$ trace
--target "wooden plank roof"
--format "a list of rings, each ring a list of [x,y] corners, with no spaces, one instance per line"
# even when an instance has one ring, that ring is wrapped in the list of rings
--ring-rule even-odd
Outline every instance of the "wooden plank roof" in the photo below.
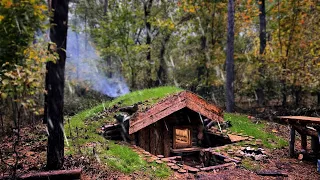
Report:
[[[154,123],[163,118],[179,110],[184,108],[188,108],[193,111],[197,112],[211,120],[216,121],[223,122],[223,111],[215,105],[209,103],[202,98],[191,92],[187,91],[182,91],[182,92],[172,95],[162,100],[148,109],[142,112],[138,112],[130,119],[129,134],[132,134],[140,130],[149,125]]]

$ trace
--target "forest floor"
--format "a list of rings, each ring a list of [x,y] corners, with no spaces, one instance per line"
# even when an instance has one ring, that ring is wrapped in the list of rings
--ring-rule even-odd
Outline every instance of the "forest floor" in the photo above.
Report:
[[[258,170],[280,170],[288,175],[285,179],[320,179],[320,175],[316,171],[315,159],[301,161],[296,158],[289,158],[288,151],[288,146],[280,149],[268,149],[270,156],[266,159],[262,161],[250,161],[242,164],[236,168],[214,172],[201,172],[195,175],[193,174],[179,174],[178,172],[174,172],[167,178],[170,179],[224,179],[284,179],[278,177],[272,177],[260,176],[255,173]],[[44,125],[38,125],[21,129],[21,138],[17,150],[21,156],[17,167],[18,174],[30,173],[44,170],[46,159],[46,133]],[[66,155],[65,160],[64,169],[68,169],[83,168],[83,179],[149,179],[154,176],[146,171],[136,171],[132,173],[125,173],[109,168],[101,163],[99,163],[99,159],[85,155]],[[0,176],[10,173],[7,164],[14,164],[14,155],[12,151],[14,144],[14,137],[10,136],[6,136],[1,141],[0,147],[2,158],[0,169]],[[269,122],[263,122],[267,131],[272,131],[277,136],[283,137],[285,139],[289,138],[287,126]],[[298,140],[296,146],[300,143],[299,138]],[[310,144],[308,144],[308,149],[310,149]]]
[[[133,151],[127,144],[120,142],[109,141],[99,134],[102,125],[109,123],[114,123],[115,109],[141,102],[143,106],[157,102],[161,98],[173,93],[181,91],[180,89],[169,87],[158,88],[133,92],[109,102],[104,103],[100,105],[84,111],[70,118],[66,118],[65,123],[65,132],[66,136],[64,169],[71,169],[82,168],[83,172],[83,179],[195,179],[284,179],[282,177],[275,177],[259,176],[256,172],[262,170],[275,170],[280,171],[289,175],[285,179],[320,179],[320,175],[316,171],[316,158],[305,158],[303,161],[296,158],[290,158],[288,154],[288,148],[289,130],[287,126],[268,121],[253,119],[248,118],[246,115],[234,114],[225,114],[225,120],[230,120],[232,125],[230,131],[251,136],[262,140],[263,148],[268,152],[268,157],[260,161],[256,161],[246,158],[235,168],[223,170],[215,172],[200,172],[196,174],[187,173],[183,174],[172,171],[166,164],[148,163],[141,156]],[[21,129],[19,144],[16,145],[16,151],[19,152],[19,161],[17,165],[17,175],[21,174],[45,171],[46,155],[47,134],[45,125],[40,124],[38,125],[31,125]],[[15,136],[2,136],[0,140],[0,177],[12,173],[12,166],[15,162],[16,156],[13,150],[15,140]],[[241,142],[239,143],[230,145],[228,148],[247,146],[247,144]],[[297,136],[296,146],[299,153],[300,141],[299,136]],[[310,143],[307,148],[310,149]]]

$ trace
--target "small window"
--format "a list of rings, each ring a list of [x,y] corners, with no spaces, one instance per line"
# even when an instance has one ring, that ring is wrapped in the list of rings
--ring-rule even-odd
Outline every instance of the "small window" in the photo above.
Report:
[[[191,128],[187,127],[174,127],[173,138],[173,148],[175,149],[179,148],[183,148],[192,147],[192,141],[191,132]]]

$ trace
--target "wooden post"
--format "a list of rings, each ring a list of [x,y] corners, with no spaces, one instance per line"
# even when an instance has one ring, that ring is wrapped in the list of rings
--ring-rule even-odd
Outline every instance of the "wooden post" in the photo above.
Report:
[[[314,154],[318,153],[319,149],[319,145],[318,138],[313,136],[311,136],[311,148]]]
[[[294,152],[295,138],[295,130],[293,126],[290,126],[290,136],[289,149],[289,153],[290,157],[293,157],[294,156]]]
[[[319,174],[320,170],[320,160],[318,154],[317,155],[318,158],[317,163],[317,171]],[[315,128],[317,129],[318,137],[318,147],[320,143],[320,128],[319,127]]]
[[[307,138],[306,134],[301,134],[301,147],[302,151],[306,152],[307,150]]]
[[[169,129],[165,128],[162,129],[164,129],[163,132],[163,144],[164,142],[163,147],[164,155],[165,157],[169,157],[170,155],[170,151],[171,145],[170,140]]]

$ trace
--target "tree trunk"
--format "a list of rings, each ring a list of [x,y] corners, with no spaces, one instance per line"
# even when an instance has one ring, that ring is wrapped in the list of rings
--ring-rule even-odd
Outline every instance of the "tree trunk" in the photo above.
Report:
[[[106,15],[108,11],[108,0],[105,0],[104,3],[104,15]]]
[[[226,106],[227,112],[234,112],[235,101],[234,98],[234,88],[233,84],[234,80],[234,0],[228,0],[228,14],[227,43],[227,50],[226,69],[226,77],[227,75],[226,82]]]
[[[64,99],[63,101],[64,89],[64,75],[66,55],[66,49],[68,17],[68,0],[51,0],[51,7],[54,11],[53,12],[53,17],[49,22],[56,25],[50,27],[50,38],[52,42],[56,44],[55,46],[51,45],[50,49],[57,52],[59,56],[58,60],[54,63],[55,62],[47,62],[46,66],[47,70],[46,78],[47,96],[46,101],[47,99],[45,110],[46,108],[47,125],[49,136],[48,135],[47,158],[47,169],[53,170],[62,168],[64,160],[64,145],[63,122],[63,107]]]
[[[294,89],[295,102],[295,106],[298,107],[300,104],[301,98],[301,94],[302,90],[301,86],[295,86]]]
[[[157,72],[157,78],[158,78],[156,82],[156,86],[163,85],[165,85],[167,82],[167,66],[164,58],[166,49],[166,45],[170,38],[171,34],[167,34],[163,40],[163,42],[161,44],[160,54],[159,58],[160,60],[160,64],[159,68]]]
[[[259,65],[259,69],[258,70],[260,74],[260,78],[264,76],[264,61],[263,56],[265,51],[266,45],[266,17],[265,4],[265,0],[258,0],[259,8],[259,15],[260,33],[259,37],[260,41],[260,52],[259,50],[260,57],[260,61],[261,65]],[[256,88],[257,100],[259,106],[260,106],[264,105],[265,101],[264,96],[264,90],[263,92],[264,86],[264,82],[262,81],[263,82],[259,84],[257,90]]]
[[[206,71],[206,55],[207,43],[207,39],[205,35],[206,34],[203,34],[200,39],[201,49],[200,48],[201,52],[201,53],[203,57],[202,56],[200,60],[200,64],[197,68],[197,80],[199,84],[202,84],[202,78],[207,76]],[[204,81],[207,86],[207,79]]]
[[[284,80],[281,81],[282,86],[281,90],[282,96],[282,106],[286,106],[287,104],[287,94],[286,81]]]
[[[152,7],[153,0],[150,0],[144,3],[144,14],[145,18],[146,36],[146,44],[148,47],[146,59],[149,64],[149,66],[147,68],[147,73],[146,71],[147,78],[148,76],[147,83],[148,87],[153,87],[153,83],[151,73],[151,66],[153,63],[151,61],[151,24],[148,19],[150,15],[151,11],[151,7]]]

